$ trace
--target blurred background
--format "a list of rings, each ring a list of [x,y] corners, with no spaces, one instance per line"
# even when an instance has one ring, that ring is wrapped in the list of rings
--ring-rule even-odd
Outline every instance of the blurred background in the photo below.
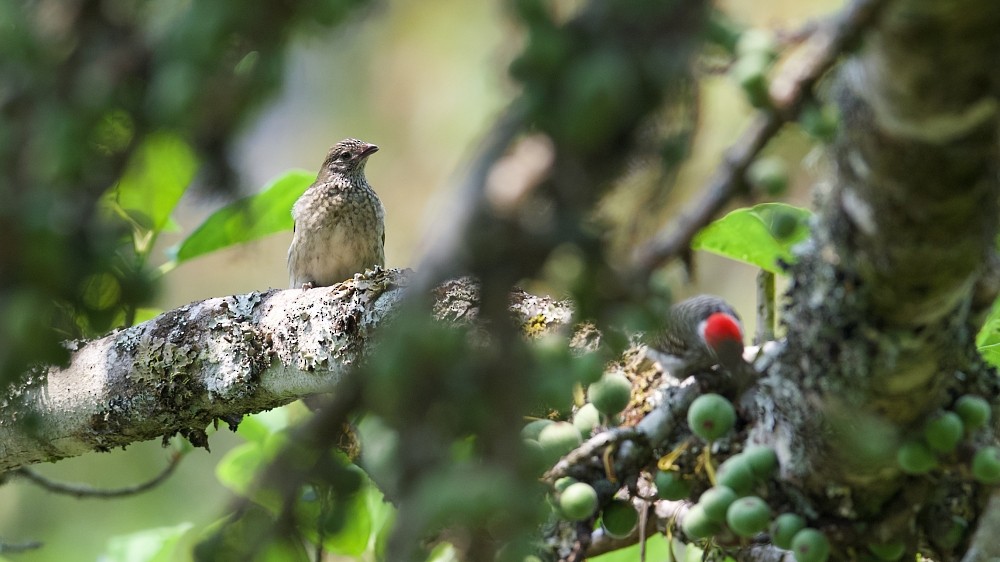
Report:
[[[288,55],[283,87],[244,130],[233,160],[243,194],[254,193],[280,173],[296,167],[315,173],[329,146],[348,135],[380,145],[380,151],[368,161],[367,176],[387,207],[387,266],[410,267],[418,257],[429,226],[448,219],[442,214],[464,163],[501,109],[517,91],[507,76],[507,66],[520,47],[519,30],[509,22],[502,2],[470,2],[466,0],[386,1],[377,3],[333,32],[316,32],[296,38]],[[3,542],[44,541],[45,548],[16,556],[18,560],[94,560],[107,550],[111,537],[157,527],[171,527],[188,521],[202,527],[219,518],[229,494],[216,480],[213,469],[223,453],[242,440],[223,429],[210,436],[211,453],[198,449],[187,457],[171,480],[152,491],[132,498],[109,500],[76,500],[50,494],[18,480],[0,488],[0,538]],[[288,285],[284,259],[292,232],[286,232],[185,263],[165,277],[154,306],[167,310],[196,300]],[[721,71],[702,80],[699,132],[693,155],[681,173],[673,200],[674,211],[703,184],[724,150],[748,123],[751,109]],[[167,454],[156,441],[104,454],[95,453],[36,468],[52,478],[115,487],[146,480],[165,466]],[[696,277],[688,284],[680,268],[669,272],[678,298],[703,291],[723,295],[735,304],[752,330],[755,268],[701,253],[696,256]],[[835,11],[842,3],[828,0],[753,2],[730,0],[718,4],[740,23],[793,31],[810,19]],[[769,147],[768,153],[781,155],[793,171],[790,203],[808,206],[809,167],[816,161],[802,135],[792,128]],[[197,190],[187,193],[175,217],[182,231],[164,236],[158,243],[165,252],[228,200]]]

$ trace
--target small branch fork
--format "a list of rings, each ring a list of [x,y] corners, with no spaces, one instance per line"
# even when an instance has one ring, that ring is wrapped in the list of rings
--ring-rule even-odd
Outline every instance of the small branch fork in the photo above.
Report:
[[[878,15],[888,0],[855,0],[827,24],[819,26],[804,46],[805,54],[794,64],[786,65],[770,86],[771,108],[759,112],[739,139],[726,153],[721,164],[704,189],[702,197],[691,205],[686,212],[659,231],[647,244],[637,250],[632,261],[633,274],[638,278],[646,278],[656,268],[686,253],[695,234],[720,213],[730,199],[742,191],[744,174],[760,152],[787,122],[796,119],[804,103],[811,97],[815,84],[831,68],[841,55],[856,44],[866,29],[876,21]]]

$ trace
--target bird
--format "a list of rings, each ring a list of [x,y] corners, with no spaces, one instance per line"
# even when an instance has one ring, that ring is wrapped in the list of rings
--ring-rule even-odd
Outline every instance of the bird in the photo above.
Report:
[[[305,289],[336,284],[370,268],[384,267],[385,207],[364,175],[366,160],[380,148],[373,144],[353,138],[346,138],[331,147],[314,182],[298,199],[293,206],[294,232],[287,259],[291,287]]]
[[[745,374],[751,368],[744,359],[743,328],[739,315],[726,301],[714,295],[699,295],[672,305],[667,315],[666,328],[654,337],[648,347],[648,354],[675,377],[680,378],[709,370],[718,365],[734,376]]]

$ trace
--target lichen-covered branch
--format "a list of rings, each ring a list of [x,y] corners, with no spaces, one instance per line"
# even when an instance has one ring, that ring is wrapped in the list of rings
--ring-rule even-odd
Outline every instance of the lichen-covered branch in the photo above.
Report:
[[[167,312],[149,321],[94,341],[74,343],[69,365],[36,372],[28,383],[4,400],[0,417],[0,468],[5,470],[32,463],[52,461],[94,450],[105,450],[180,432],[203,446],[205,427],[217,418],[237,423],[241,416],[282,405],[303,396],[332,389],[350,366],[365,354],[370,336],[400,296],[405,276],[397,271],[382,271],[332,287],[307,290],[274,290],[204,300]]]

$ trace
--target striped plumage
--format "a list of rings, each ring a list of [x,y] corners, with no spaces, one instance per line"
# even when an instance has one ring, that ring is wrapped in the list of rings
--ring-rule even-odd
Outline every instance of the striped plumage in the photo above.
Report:
[[[288,255],[289,282],[293,288],[332,285],[375,266],[384,266],[384,207],[364,175],[364,168],[368,157],[379,149],[376,145],[350,138],[338,143],[331,148],[315,181],[296,202],[292,212],[295,223],[295,229]]]
[[[665,329],[654,338],[649,346],[652,356],[667,370],[677,377],[682,378],[694,373],[707,370],[719,364],[734,374],[746,365],[743,359],[742,325],[739,316],[733,308],[721,298],[709,295],[700,295],[672,305],[669,311]]]

